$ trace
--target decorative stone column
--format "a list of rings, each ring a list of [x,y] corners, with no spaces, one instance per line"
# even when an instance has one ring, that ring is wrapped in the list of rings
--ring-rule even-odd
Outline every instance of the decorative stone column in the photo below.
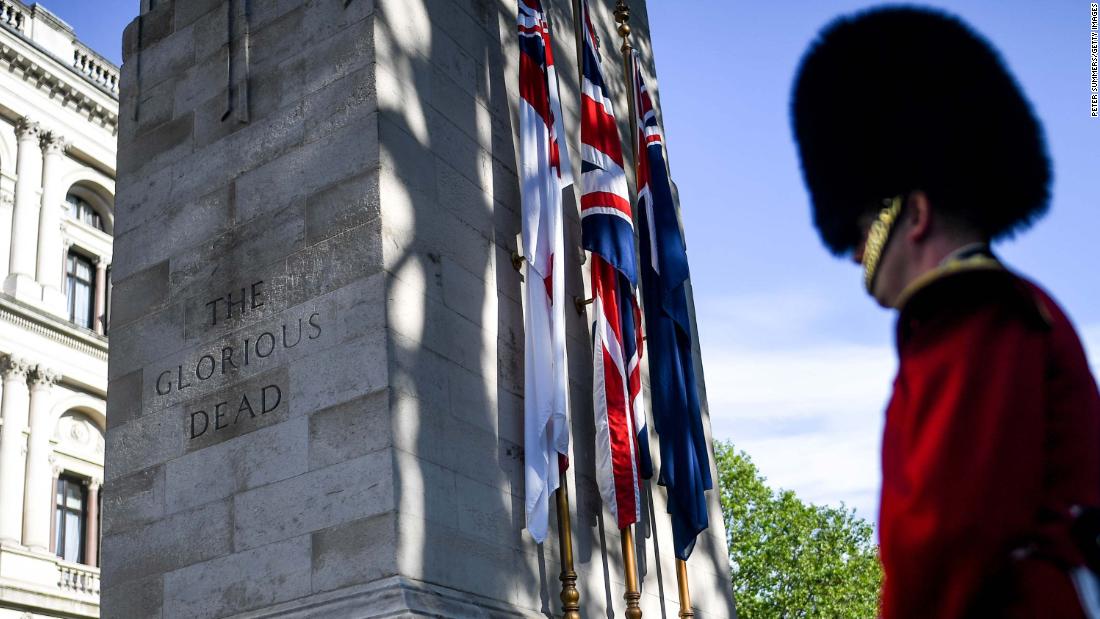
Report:
[[[9,260],[9,273],[5,280],[4,291],[15,296],[25,298],[29,296],[38,299],[38,288],[33,281],[36,269],[38,212],[40,205],[37,195],[40,180],[41,152],[39,145],[41,126],[24,116],[16,123],[17,148],[16,175]]]
[[[64,154],[69,145],[68,141],[53,132],[42,135],[41,144],[43,155],[41,208],[39,214],[36,280],[42,288],[42,300],[47,307],[60,314],[64,308],[64,296],[61,292],[62,284],[58,274],[63,272],[57,261],[60,256],[61,240],[61,206],[64,196],[59,177]]]
[[[25,471],[25,443],[24,434],[27,424],[29,407],[27,377],[31,365],[26,361],[17,357],[5,356],[0,359],[0,376],[3,382],[3,391],[0,409],[4,422],[0,429],[0,542],[21,544],[22,532],[22,512]]]
[[[106,324],[106,294],[107,282],[106,271],[107,267],[106,260],[99,256],[96,260],[96,266],[94,316],[94,329],[97,334],[104,335]]]
[[[50,422],[50,393],[52,385],[59,379],[59,374],[40,365],[30,375],[30,435],[28,443],[24,497],[23,543],[32,549],[47,552],[49,548],[50,507],[53,496],[49,483],[51,471],[49,439],[52,429]]]
[[[58,550],[56,546],[57,532],[57,502],[56,497],[58,481],[62,469],[56,463],[51,454],[50,459],[52,476],[50,509],[49,520],[50,524],[49,543],[49,551],[56,554]]]
[[[61,267],[59,274],[61,285],[61,291],[63,297],[67,295],[67,264],[68,254],[73,242],[68,236],[67,232],[66,223],[61,223],[61,249],[60,253]],[[66,296],[66,312],[63,314],[67,316],[67,311],[68,301]]]
[[[0,248],[6,247],[10,248],[12,228],[12,221],[14,194],[4,186],[6,179],[0,174]],[[9,252],[0,251],[0,290],[4,280],[9,273],[9,263],[10,257]]]
[[[88,483],[86,518],[85,559],[84,563],[90,566],[98,566],[99,522],[98,512],[99,506],[99,491],[102,481],[93,478]]]

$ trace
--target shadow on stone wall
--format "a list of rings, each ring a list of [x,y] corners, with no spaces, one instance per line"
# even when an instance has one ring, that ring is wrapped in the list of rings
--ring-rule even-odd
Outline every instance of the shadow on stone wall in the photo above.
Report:
[[[559,556],[555,518],[546,544],[536,546],[526,532],[523,495],[523,353],[522,278],[509,263],[521,230],[516,156],[517,74],[514,0],[405,0],[379,3],[376,42],[384,224],[383,238],[390,304],[392,404],[398,457],[412,466],[399,465],[398,520],[402,573],[430,582],[443,583],[553,617],[560,612]],[[583,615],[605,614],[611,619],[623,605],[620,534],[608,525],[596,482],[591,386],[591,339],[587,316],[574,312],[571,302],[567,310],[571,400],[573,537]],[[571,3],[550,4],[558,69],[569,136],[576,136],[579,91]],[[656,593],[664,616],[666,594],[661,552],[652,524],[657,517],[652,488],[646,489],[647,512],[635,532],[643,592]],[[567,298],[587,297],[575,189],[567,191],[565,207],[566,283]],[[604,43],[605,68],[615,91],[621,136],[630,136],[617,37]],[[572,149],[575,177],[579,179],[579,155]],[[600,7],[600,19],[609,20],[610,5]],[[407,298],[423,304],[419,307],[405,305]]]
[[[482,0],[411,0],[380,3],[376,35],[382,159],[382,199],[387,202],[383,238],[391,311],[391,379],[399,479],[399,569],[407,575],[553,615],[556,597],[551,587],[556,574],[543,552],[524,538],[522,463],[522,316],[519,278],[507,260],[519,227],[512,125],[504,83],[504,60],[497,29],[498,19],[515,20],[498,4]],[[424,309],[406,306],[404,300],[421,300]],[[387,188],[385,178],[394,177],[395,187]]]

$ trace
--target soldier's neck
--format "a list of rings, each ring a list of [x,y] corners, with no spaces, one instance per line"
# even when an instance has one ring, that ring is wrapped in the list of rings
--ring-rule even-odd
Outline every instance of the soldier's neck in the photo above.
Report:
[[[893,304],[894,308],[900,310],[915,291],[921,288],[942,275],[953,270],[956,264],[974,257],[988,257],[988,242],[983,239],[971,237],[970,238],[942,239],[929,239],[929,243],[920,251],[914,252],[907,282]]]

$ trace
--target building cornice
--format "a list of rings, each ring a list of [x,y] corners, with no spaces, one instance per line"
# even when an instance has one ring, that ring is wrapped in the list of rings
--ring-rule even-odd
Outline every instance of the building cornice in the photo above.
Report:
[[[0,606],[20,608],[40,609],[53,612],[65,617],[95,617],[99,616],[100,568],[65,561],[57,557],[9,545],[0,545],[0,555],[10,555],[0,562]],[[14,578],[3,567],[7,565],[27,565],[45,567],[52,564],[56,577],[53,587]]]
[[[16,300],[7,294],[0,294],[0,324],[6,323],[59,343],[73,350],[106,362],[108,355],[108,338],[78,328],[68,322],[47,314],[31,306]]]
[[[66,63],[17,30],[5,24],[0,29],[0,34],[11,35],[0,37],[0,68],[42,92],[51,99],[60,97],[64,106],[72,109],[75,105],[75,111],[92,123],[105,129],[113,135],[117,134],[118,113],[117,72],[112,73],[101,65],[105,63],[98,55],[93,59],[87,54],[91,51],[78,44],[74,52],[74,64],[84,64],[90,75]],[[98,97],[84,91],[71,79],[76,78],[87,86],[93,88]],[[110,75],[104,83],[104,75]]]

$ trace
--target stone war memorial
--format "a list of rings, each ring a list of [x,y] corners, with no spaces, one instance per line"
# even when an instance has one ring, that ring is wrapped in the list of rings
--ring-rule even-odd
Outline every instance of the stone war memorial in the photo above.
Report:
[[[547,541],[537,545],[524,526],[524,272],[512,266],[521,228],[517,156],[518,47],[516,0],[142,0],[141,14],[126,28],[121,76],[111,342],[102,519],[102,616],[110,619],[466,617],[562,617],[562,553],[554,511]],[[581,617],[632,617],[623,596],[627,582],[620,533],[597,489],[593,422],[591,305],[566,311],[572,438],[568,472],[573,559]],[[647,481],[645,518],[633,528],[640,610],[649,618],[683,616],[664,489]],[[695,618],[734,618],[726,537],[716,488],[706,494],[711,525],[700,535],[686,570]],[[551,16],[568,146],[576,153],[579,95],[574,8],[568,0],[543,2]],[[622,136],[630,135],[627,89],[611,1],[593,0],[591,8]],[[586,298],[588,274],[574,189],[565,191],[565,287],[570,298]],[[645,2],[630,0],[632,40],[651,76],[653,64]]]

